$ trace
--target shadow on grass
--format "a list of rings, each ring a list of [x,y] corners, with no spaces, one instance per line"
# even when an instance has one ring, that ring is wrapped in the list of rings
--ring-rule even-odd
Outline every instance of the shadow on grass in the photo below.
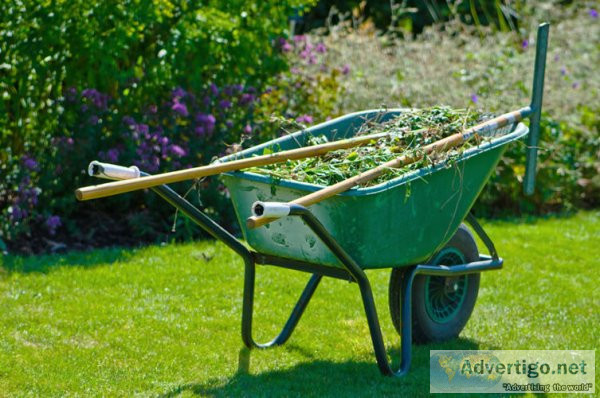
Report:
[[[160,398],[170,398],[185,394],[191,394],[203,396],[288,396],[305,395],[334,396],[369,396],[374,394],[412,396],[427,396],[429,392],[429,373],[430,350],[478,350],[480,345],[474,340],[459,338],[459,339],[443,343],[424,345],[413,345],[413,355],[411,369],[406,377],[400,379],[382,376],[378,369],[374,357],[372,362],[337,362],[322,360],[312,360],[313,356],[309,353],[307,362],[285,369],[252,374],[251,363],[251,355],[260,355],[260,351],[243,348],[240,352],[237,372],[230,379],[216,378],[205,382],[182,384],[161,395]],[[388,350],[388,354],[392,359],[394,369],[398,369],[400,354],[399,346]],[[304,350],[291,344],[288,349],[304,353]],[[497,349],[488,347],[485,349]]]
[[[105,265],[128,259],[133,256],[135,251],[131,249],[116,249],[109,249],[97,250],[86,252],[71,252],[64,254],[56,254],[37,256],[0,256],[0,275],[3,271],[9,273],[47,273],[60,267],[76,267],[89,268],[101,265]]]

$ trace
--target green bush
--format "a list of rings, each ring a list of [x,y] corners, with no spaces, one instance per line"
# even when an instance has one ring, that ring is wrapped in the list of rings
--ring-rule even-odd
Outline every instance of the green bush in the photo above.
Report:
[[[0,103],[0,121],[3,142],[9,142],[11,150],[17,154],[31,150],[26,146],[43,142],[48,144],[51,133],[60,130],[58,119],[61,109],[56,103],[67,87],[94,88],[113,97],[126,96],[131,99],[122,105],[133,110],[141,104],[147,104],[162,93],[177,86],[199,89],[206,86],[207,81],[254,84],[284,69],[286,65],[270,45],[270,39],[283,33],[293,2],[280,2],[277,7],[267,6],[262,2],[224,1],[207,3],[168,0],[149,2],[127,1],[88,2],[84,1],[51,2],[9,0],[0,4],[0,50],[3,55],[0,74],[0,90],[3,99]]]
[[[152,197],[144,200],[137,194],[91,203],[75,203],[73,192],[74,188],[94,182],[84,174],[88,161],[95,159],[138,165],[149,173],[205,164],[242,140],[247,146],[278,134],[277,125],[268,122],[272,114],[296,118],[323,118],[333,107],[323,108],[318,102],[326,90],[335,104],[339,73],[315,64],[322,55],[304,40],[289,43],[285,40],[288,18],[297,6],[310,4],[310,0],[290,0],[276,3],[237,1],[95,1],[44,2],[11,0],[0,4],[0,148],[0,240],[14,241],[20,236],[28,236],[29,246],[44,245],[43,237],[60,233],[74,242],[97,240],[104,230],[103,223],[118,223],[123,233],[154,240],[167,231],[174,213]],[[226,194],[217,179],[200,182],[203,205],[228,226],[233,218],[225,202]],[[288,63],[302,52],[311,56],[300,61],[302,73],[290,73]],[[177,236],[191,236],[189,226],[180,219]]]
[[[330,61],[348,64],[354,73],[343,82],[345,91],[342,106],[344,113],[384,105],[391,107],[428,107],[443,103],[456,108],[470,107],[499,114],[530,104],[535,47],[535,34],[540,15],[535,14],[521,20],[521,32],[495,32],[462,24],[455,21],[440,27],[430,27],[417,37],[402,39],[388,35],[377,36],[338,27],[327,40]],[[539,213],[600,205],[600,187],[598,175],[600,171],[600,148],[598,124],[600,84],[594,65],[600,64],[599,44],[590,38],[600,36],[600,25],[597,10],[583,2],[578,2],[572,6],[555,8],[545,17],[558,22],[551,24],[547,63],[537,184],[534,197],[524,197],[520,183],[524,175],[525,152],[524,144],[511,145],[475,207],[479,214],[496,215]]]
[[[575,128],[567,123],[554,120],[545,113],[541,123],[541,137],[535,193],[529,197],[523,195],[521,186],[525,171],[525,144],[510,146],[481,195],[476,206],[477,213],[489,216],[516,214],[533,214],[542,212],[572,210],[579,208],[590,208],[600,206],[600,116],[600,108],[594,110],[582,106],[581,113],[583,129]]]

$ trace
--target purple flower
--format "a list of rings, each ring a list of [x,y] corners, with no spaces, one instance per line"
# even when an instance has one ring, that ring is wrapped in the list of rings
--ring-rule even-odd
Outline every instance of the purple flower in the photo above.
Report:
[[[109,162],[116,163],[118,162],[119,152],[119,150],[115,148],[111,148],[113,149],[109,149],[106,154],[106,157]]]
[[[473,103],[477,103],[478,101],[478,97],[476,93],[472,94],[470,98]]]
[[[136,126],[136,130],[141,134],[148,134],[149,130],[149,129],[148,125],[141,123]]]
[[[61,220],[59,216],[54,215],[49,217],[48,217],[45,223],[46,227],[47,227],[50,234],[53,235],[56,233],[56,229],[60,227],[62,225]]]
[[[215,117],[211,114],[204,114],[200,113],[196,115],[196,122],[200,123],[202,128],[200,131],[197,127],[195,131],[199,134],[204,134],[205,132],[209,134],[212,133],[215,127],[216,121]]]
[[[232,96],[234,92],[234,87],[232,86],[226,86],[225,88],[224,86],[223,92],[225,95],[226,96]]]
[[[285,52],[291,52],[293,49],[292,45],[290,43],[286,42],[281,46],[282,51]]]
[[[529,46],[529,41],[528,39],[524,39],[521,44],[521,45],[523,49],[527,49]]]
[[[350,72],[350,68],[348,64],[345,64],[342,68],[341,72],[342,72],[343,75],[348,75]]]
[[[76,91],[75,87],[69,87],[66,91],[66,96],[67,100],[71,102],[75,101],[77,93],[77,89]]]
[[[567,74],[567,71],[565,67],[562,67],[560,71],[561,75],[564,76]]]
[[[177,88],[173,90],[172,95],[173,98],[181,98],[185,97],[187,93],[186,92],[183,88],[179,87],[177,87]]]
[[[131,126],[135,124],[135,120],[130,116],[124,116],[122,120],[126,125]]]
[[[84,89],[81,94],[83,97],[91,99],[100,94],[96,89]]]
[[[82,91],[81,96],[91,101],[98,108],[103,110],[107,108],[108,100],[108,95],[102,94],[98,90],[94,89],[89,89],[89,88]],[[83,111],[83,106],[82,109]]]
[[[73,138],[69,137],[66,141],[68,145],[73,145],[74,143],[74,142]]]
[[[300,69],[297,67],[292,67],[290,70],[291,74],[298,74],[300,73]]]
[[[233,125],[233,121],[229,120],[226,120],[225,124],[228,129],[231,129],[232,128],[234,124]]]
[[[181,147],[177,145],[171,145],[170,149],[173,154],[178,156],[181,157],[185,156],[186,155],[186,151]]]
[[[245,93],[241,96],[240,100],[240,104],[242,105],[246,105],[254,101],[255,100],[255,96],[253,94]]]
[[[295,35],[293,38],[294,42],[296,43],[300,43],[306,41],[306,37],[303,35]]]
[[[572,84],[572,88],[575,89],[579,88],[580,84],[579,82],[575,82]]]
[[[313,121],[313,117],[309,115],[304,114],[296,118],[296,122],[301,123],[307,124],[311,124]]]
[[[173,104],[171,109],[180,115],[184,117],[188,116],[188,110],[185,104],[184,104],[177,101]]]
[[[244,131],[246,134],[250,134],[252,131],[252,127],[248,124],[244,127]]]
[[[27,155],[24,155],[22,158],[22,162],[25,167],[30,170],[33,171],[37,170],[38,166],[38,164],[35,159]]]
[[[599,15],[597,10],[593,8],[589,10],[589,14],[592,18],[597,19]]]
[[[210,88],[211,91],[214,96],[216,96],[220,93],[219,92],[217,85],[213,83],[211,83]]]
[[[555,54],[554,58],[553,58],[556,63],[557,60],[558,62],[560,58],[559,54]]]
[[[194,130],[197,135],[202,136],[204,135],[206,131],[204,127],[203,126],[199,126],[194,129]]]
[[[14,205],[10,207],[9,206],[9,211],[11,219],[16,222],[20,220],[26,216],[26,212],[22,211],[20,207],[18,205]]]
[[[231,106],[231,102],[227,100],[221,100],[219,103],[219,107],[225,110],[230,108]]]
[[[206,114],[198,113],[196,116],[196,121],[200,123],[209,124],[215,125],[216,121],[215,117],[211,114]]]
[[[324,43],[318,43],[315,48],[316,52],[321,53],[325,53],[327,49]]]
[[[158,109],[156,105],[153,104],[148,107],[148,112],[152,114],[156,114]]]

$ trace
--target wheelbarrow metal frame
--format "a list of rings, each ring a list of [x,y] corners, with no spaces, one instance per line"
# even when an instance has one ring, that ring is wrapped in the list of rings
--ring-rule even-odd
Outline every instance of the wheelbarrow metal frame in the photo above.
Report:
[[[342,268],[327,267],[316,264],[251,251],[234,236],[200,210],[167,186],[163,185],[151,189],[156,193],[188,217],[214,238],[221,241],[244,259],[244,280],[241,336],[246,347],[264,349],[284,344],[290,337],[297,325],[321,280],[325,276],[357,283],[361,295],[377,363],[382,374],[399,377],[403,376],[409,371],[412,355],[412,287],[416,275],[449,276],[457,276],[502,268],[503,260],[498,255],[492,241],[472,214],[467,215],[466,220],[488,249],[490,255],[480,254],[479,261],[451,266],[421,264],[406,268],[407,277],[403,278],[401,319],[402,323],[400,368],[394,372],[387,356],[370,282],[365,272],[341,246],[309,209],[296,205],[291,206],[290,216],[299,216],[340,261]],[[256,264],[282,267],[312,274],[286,322],[278,335],[268,343],[257,343],[252,336]]]

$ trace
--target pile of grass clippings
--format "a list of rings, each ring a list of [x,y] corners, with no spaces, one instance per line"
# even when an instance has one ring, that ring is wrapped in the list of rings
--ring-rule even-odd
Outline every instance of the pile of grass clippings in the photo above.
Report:
[[[460,132],[491,117],[470,109],[454,109],[443,106],[437,106],[433,108],[409,110],[394,118],[385,122],[377,122],[377,118],[366,122],[356,136],[384,133],[390,133],[390,135],[371,141],[368,145],[347,149],[332,151],[322,156],[303,159],[248,169],[247,171],[270,176],[276,180],[285,179],[328,186],[359,174],[402,155],[417,152],[420,148],[446,137]],[[398,169],[392,169],[387,173],[369,182],[365,186],[377,185],[409,171],[455,159],[461,152],[477,143],[472,139],[460,147],[441,153],[436,153],[425,157],[420,161]],[[311,137],[308,144],[313,145],[327,142],[326,137]]]

